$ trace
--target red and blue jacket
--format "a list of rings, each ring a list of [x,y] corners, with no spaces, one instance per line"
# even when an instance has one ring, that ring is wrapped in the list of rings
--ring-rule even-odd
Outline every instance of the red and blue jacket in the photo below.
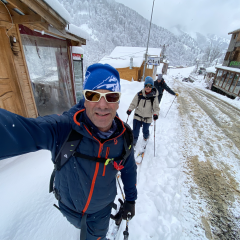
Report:
[[[117,133],[107,140],[102,142],[94,136],[85,123],[82,104],[79,104],[61,115],[50,115],[34,119],[30,118],[25,118],[2,109],[0,109],[0,160],[22,154],[43,149],[51,150],[53,162],[70,132],[73,129],[83,135],[83,137],[76,151],[86,155],[102,158],[114,158],[120,156],[123,151],[123,134],[126,130],[122,121],[117,117],[114,118],[118,129]],[[91,214],[99,211],[115,200],[116,192],[116,178],[117,171],[112,164],[105,165],[105,164],[77,157],[71,157],[68,161],[55,175],[54,190],[58,195],[62,212],[72,224],[77,225],[74,219],[76,215],[85,213]],[[127,201],[135,201],[137,197],[136,180],[136,167],[133,149],[125,163],[124,167],[121,171],[121,176]]]

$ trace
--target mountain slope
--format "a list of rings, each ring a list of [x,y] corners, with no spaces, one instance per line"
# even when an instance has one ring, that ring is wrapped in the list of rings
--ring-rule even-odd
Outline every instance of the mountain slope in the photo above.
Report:
[[[135,11],[121,4],[114,1],[104,0],[58,0],[68,11],[72,17],[74,24],[88,31],[91,37],[86,46],[84,46],[85,50],[85,64],[87,65],[100,60],[103,56],[107,55],[117,46],[123,46],[144,47],[147,45],[147,41],[149,28],[149,21],[144,18]],[[171,65],[175,65],[187,63],[191,66],[200,50],[197,46],[189,44],[187,40],[180,39],[169,31],[152,23],[151,33],[150,36],[149,47],[159,47],[164,44],[168,44],[169,46],[166,52],[167,57]]]

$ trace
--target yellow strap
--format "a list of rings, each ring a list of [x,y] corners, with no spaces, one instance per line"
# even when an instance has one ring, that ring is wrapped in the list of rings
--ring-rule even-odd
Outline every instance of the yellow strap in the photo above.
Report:
[[[108,165],[110,161],[114,160],[114,158],[110,159],[108,159],[105,161],[105,165]]]

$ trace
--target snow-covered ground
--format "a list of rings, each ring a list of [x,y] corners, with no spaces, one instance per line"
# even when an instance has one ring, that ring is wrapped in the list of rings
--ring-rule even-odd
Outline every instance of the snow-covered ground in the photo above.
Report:
[[[138,198],[136,202],[136,214],[129,224],[129,240],[150,240],[210,239],[208,225],[203,221],[201,226],[202,211],[196,211],[191,213],[190,209],[195,209],[200,204],[188,199],[192,193],[186,183],[190,177],[185,171],[186,156],[182,149],[183,140],[181,102],[165,91],[160,106],[160,116],[156,123],[155,146],[156,151],[154,156],[154,130],[151,126],[151,134],[143,162],[138,168]],[[49,180],[53,167],[49,151],[39,151],[0,161],[0,191],[1,195],[0,202],[0,240],[7,240],[67,240],[74,240],[79,239],[79,231],[72,226],[53,205],[56,201],[53,195],[48,193]],[[185,89],[200,90],[240,109],[240,101],[229,99],[204,88],[204,84],[200,82],[194,83],[181,83],[181,77],[188,77],[193,68],[185,68],[183,69],[171,69],[168,75],[164,77],[167,84],[174,90]],[[118,112],[122,120],[126,121],[127,117],[126,111],[135,94],[143,88],[143,83],[121,80],[122,90],[122,96]],[[189,148],[196,155],[201,156],[202,150],[196,147],[192,148],[190,143]],[[126,222],[123,222],[118,238],[122,240]],[[195,126],[199,130],[212,134],[211,129]],[[201,201],[203,213],[206,209],[206,203]],[[133,120],[133,113],[128,120],[131,127]],[[236,215],[239,210],[239,206],[235,204]],[[196,199],[200,202],[198,194],[194,192]],[[239,163],[235,168],[236,172],[239,168]],[[142,140],[142,135],[140,135],[139,144]],[[110,229],[114,225],[110,222]],[[180,92],[180,96],[186,93]],[[122,193],[118,192],[119,198]]]

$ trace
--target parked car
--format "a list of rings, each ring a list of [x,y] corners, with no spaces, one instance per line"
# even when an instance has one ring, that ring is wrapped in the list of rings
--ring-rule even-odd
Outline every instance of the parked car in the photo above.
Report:
[[[189,80],[189,78],[184,78],[183,77],[182,82],[188,82]]]

